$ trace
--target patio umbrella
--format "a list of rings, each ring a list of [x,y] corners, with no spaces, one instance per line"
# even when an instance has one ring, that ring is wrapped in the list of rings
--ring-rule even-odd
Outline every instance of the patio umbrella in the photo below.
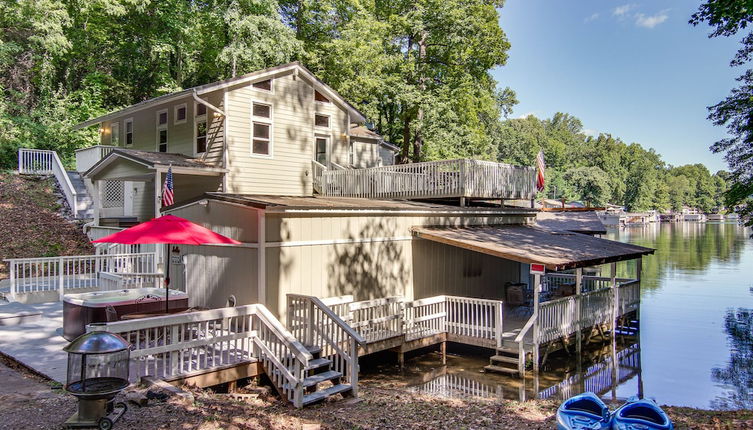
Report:
[[[170,250],[170,245],[176,244],[193,245],[218,244],[240,244],[240,242],[219,234],[185,219],[172,215],[165,215],[93,241],[94,243],[143,244],[166,244],[166,250],[165,258],[166,270],[165,286],[166,290],[166,313],[169,309],[169,272],[170,264],[169,260]]]

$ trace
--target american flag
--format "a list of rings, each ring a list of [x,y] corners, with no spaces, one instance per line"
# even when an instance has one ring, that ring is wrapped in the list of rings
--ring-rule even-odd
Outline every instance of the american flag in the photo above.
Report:
[[[173,176],[171,166],[168,169],[162,191],[162,207],[173,205],[174,203]]]
[[[543,151],[540,151],[536,157],[537,175],[536,182],[537,190],[542,191],[545,186],[545,168],[546,168],[545,164]]]

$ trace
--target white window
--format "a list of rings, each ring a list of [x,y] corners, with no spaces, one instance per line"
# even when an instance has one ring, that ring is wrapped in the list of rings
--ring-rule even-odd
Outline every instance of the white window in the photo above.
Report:
[[[317,162],[326,166],[327,164],[327,156],[328,138],[324,137],[316,136],[315,139],[315,151],[314,158]]]
[[[207,123],[206,106],[200,103],[195,103],[194,130],[195,152],[197,154],[205,153],[207,149],[207,132],[208,128]]]
[[[110,144],[114,146],[119,146],[120,139],[119,130],[119,122],[115,122],[110,124]]]
[[[321,93],[319,91],[315,90],[314,98],[316,102],[323,103],[330,103],[330,100],[325,96]]]
[[[187,105],[185,103],[174,106],[174,124],[176,125],[186,123],[187,119]]]
[[[267,80],[255,82],[252,85],[253,88],[259,90],[263,91],[272,92],[273,85],[272,83],[272,79],[267,79]]]
[[[316,127],[325,128],[330,128],[330,116],[321,114],[315,114],[314,122]]]
[[[129,118],[125,120],[124,119],[125,139],[125,146],[129,147],[133,145],[134,136],[133,127],[133,118]]]
[[[270,157],[272,154],[272,106],[268,104],[256,102],[252,102],[252,127],[251,152],[253,155]]]
[[[167,108],[156,112],[156,130],[157,152],[168,152],[168,113]]]

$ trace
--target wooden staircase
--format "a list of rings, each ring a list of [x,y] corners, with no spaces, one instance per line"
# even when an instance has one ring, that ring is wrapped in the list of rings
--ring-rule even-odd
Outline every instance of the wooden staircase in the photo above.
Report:
[[[332,369],[332,360],[321,357],[322,348],[318,346],[307,346],[304,347],[311,353],[314,358],[305,369],[305,378],[301,381],[306,393],[303,397],[302,405],[305,406],[325,400],[327,398],[337,394],[348,395],[353,392],[351,384],[342,383],[343,374]]]
[[[520,371],[520,364],[521,360],[525,360],[525,356],[521,357],[519,347],[517,342],[510,340],[504,340],[501,346],[496,348],[496,354],[490,358],[490,364],[484,367],[485,371],[501,373],[511,375],[519,375]]]

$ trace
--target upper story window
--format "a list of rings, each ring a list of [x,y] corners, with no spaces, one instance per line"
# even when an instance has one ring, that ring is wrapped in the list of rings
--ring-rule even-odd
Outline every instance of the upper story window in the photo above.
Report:
[[[176,125],[185,123],[187,120],[187,105],[184,103],[174,107],[174,124]]]
[[[119,122],[115,122],[110,124],[110,144],[114,146],[119,146],[120,139],[119,130]]]
[[[314,98],[316,102],[326,103],[330,103],[330,100],[325,96],[319,92],[320,91],[315,90]]]
[[[272,106],[268,104],[252,102],[252,140],[251,151],[253,155],[267,156],[271,156],[272,134]]]
[[[315,113],[314,123],[316,127],[330,128],[330,118],[328,115],[316,114]]]
[[[131,118],[127,118],[129,119],[124,120],[125,142],[125,146],[129,147],[133,145],[134,135],[133,130],[134,132],[133,125],[133,119]]]
[[[207,148],[207,134],[208,128],[206,110],[206,106],[200,103],[195,103],[195,110],[196,114],[194,118],[195,128],[194,126],[195,154],[200,154],[206,152]]]
[[[272,91],[272,79],[268,79],[263,81],[255,82],[252,84],[253,88],[260,90],[267,91]]]
[[[156,129],[157,139],[157,152],[168,152],[168,111],[165,109],[156,112],[157,118],[157,124]]]

